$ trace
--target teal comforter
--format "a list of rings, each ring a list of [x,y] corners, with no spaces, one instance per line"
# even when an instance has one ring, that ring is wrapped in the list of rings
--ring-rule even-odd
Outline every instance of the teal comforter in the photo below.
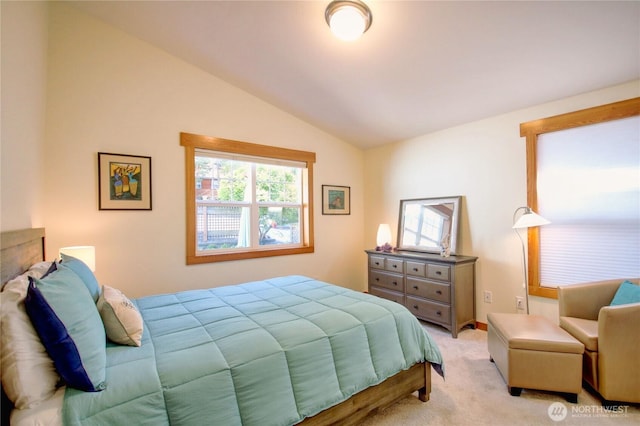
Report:
[[[63,412],[64,424],[71,425],[291,425],[330,407],[418,362],[426,360],[441,367],[442,359],[437,347],[412,314],[399,304],[301,276],[289,276],[239,285],[140,298],[135,300],[144,320],[145,329],[142,347],[119,346],[111,343],[107,348],[107,389],[93,394],[67,388]]]

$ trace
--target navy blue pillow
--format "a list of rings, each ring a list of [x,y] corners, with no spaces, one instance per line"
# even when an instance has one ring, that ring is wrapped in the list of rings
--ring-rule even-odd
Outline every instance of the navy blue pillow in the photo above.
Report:
[[[81,279],[71,270],[60,264],[57,270],[43,279],[29,278],[29,285],[25,301],[25,308],[32,323],[63,381],[69,386],[85,391],[99,391],[105,389],[106,367],[106,335],[102,321],[89,291]]]

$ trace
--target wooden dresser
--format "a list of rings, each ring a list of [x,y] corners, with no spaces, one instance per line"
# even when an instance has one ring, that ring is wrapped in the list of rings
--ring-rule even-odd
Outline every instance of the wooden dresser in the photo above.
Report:
[[[368,257],[368,289],[371,294],[405,305],[417,318],[440,325],[451,331],[452,336],[456,338],[459,330],[467,325],[475,326],[475,264],[477,257],[459,256],[442,257],[436,254],[402,251],[388,253],[372,250],[366,250]]]

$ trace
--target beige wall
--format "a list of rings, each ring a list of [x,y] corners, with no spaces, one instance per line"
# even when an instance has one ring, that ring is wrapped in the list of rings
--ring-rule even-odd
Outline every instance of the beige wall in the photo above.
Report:
[[[287,274],[304,274],[360,290],[364,289],[361,269],[353,266],[365,262],[362,250],[363,230],[363,152],[186,63],[67,6],[58,4],[51,7],[48,85],[45,202],[48,253],[55,254],[62,245],[95,244],[97,260],[96,275],[102,283],[118,287],[133,297],[155,293],[223,285]],[[179,133],[183,131],[237,140],[316,152],[317,156],[314,172],[315,240],[316,252],[312,254],[192,266],[185,266],[185,192],[184,149],[179,144]],[[99,211],[97,196],[97,152],[152,156],[153,211]],[[353,193],[351,216],[322,216],[321,211],[321,184],[349,185]]]
[[[10,2],[2,1],[0,5],[1,17],[1,97],[0,104],[1,116],[0,120],[1,166],[1,191],[0,226],[3,231],[8,230],[33,227],[44,226],[43,198],[43,171],[45,132],[45,111],[47,59],[47,8],[44,3],[34,2]]]
[[[487,312],[515,312],[515,296],[524,296],[522,265],[522,250],[520,241],[511,228],[514,210],[526,204],[525,140],[519,136],[519,123],[639,96],[640,81],[630,83],[467,124],[365,152],[365,247],[375,247],[375,232],[379,223],[389,222],[394,230],[397,226],[400,199],[464,195],[460,233],[460,253],[479,257],[477,268],[476,302],[477,320],[486,323]],[[529,300],[531,313],[543,314],[553,319],[557,318],[557,304],[555,300],[533,297]],[[482,295],[485,290],[492,291],[493,304],[484,304]]]

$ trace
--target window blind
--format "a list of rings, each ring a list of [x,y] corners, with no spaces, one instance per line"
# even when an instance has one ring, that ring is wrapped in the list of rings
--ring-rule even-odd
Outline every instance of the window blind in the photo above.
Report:
[[[539,228],[540,244],[540,278],[542,286],[551,287],[612,278],[640,277],[640,116],[627,118],[543,134],[538,137],[537,165],[538,213],[552,223]]]
[[[226,152],[195,148],[196,156],[205,157],[217,158],[242,162],[247,162],[271,165],[287,167],[306,168],[307,164],[301,161],[297,161],[266,157],[257,156]]]

